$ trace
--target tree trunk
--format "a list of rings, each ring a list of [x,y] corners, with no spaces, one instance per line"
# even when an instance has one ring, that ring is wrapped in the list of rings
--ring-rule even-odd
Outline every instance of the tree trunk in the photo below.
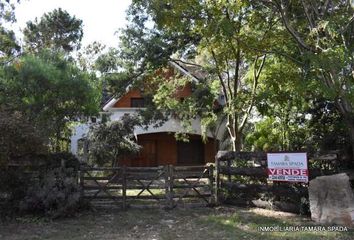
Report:
[[[60,152],[60,137],[61,139],[60,134],[61,136],[60,130],[57,130],[56,135],[56,141],[55,148],[56,152]]]
[[[241,136],[243,135],[239,132],[236,133],[235,144],[235,149],[237,152],[241,151],[242,145],[242,141]]]
[[[237,150],[236,145],[236,132],[234,126],[235,125],[230,123],[234,123],[234,118],[233,120],[232,116],[228,115],[227,120],[226,127],[228,131],[230,138],[231,143],[232,151],[236,151]]]
[[[353,165],[354,161],[354,124],[353,109],[351,104],[345,99],[337,99],[336,102],[337,110],[338,108],[339,112],[343,118],[345,124],[348,128],[348,132],[350,140],[351,154],[351,162]]]
[[[234,136],[230,136],[231,143],[232,149],[232,151],[237,151],[236,144],[236,138]]]
[[[351,120],[353,121],[346,121],[346,125],[348,126],[350,141],[351,147],[351,160],[353,165],[354,163],[354,119]]]

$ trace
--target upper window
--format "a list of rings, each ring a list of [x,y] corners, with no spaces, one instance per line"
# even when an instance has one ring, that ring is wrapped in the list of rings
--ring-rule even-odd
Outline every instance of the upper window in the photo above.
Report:
[[[141,108],[145,106],[145,103],[144,98],[131,98],[131,107],[136,108]]]

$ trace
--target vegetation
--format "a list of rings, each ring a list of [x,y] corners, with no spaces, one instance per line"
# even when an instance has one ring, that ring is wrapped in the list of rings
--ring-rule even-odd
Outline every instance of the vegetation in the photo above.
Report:
[[[311,153],[331,150],[342,151],[354,166],[354,6],[347,0],[318,1],[254,0],[226,1],[174,0],[133,0],[128,12],[129,25],[122,30],[118,49],[107,47],[97,42],[81,48],[83,33],[83,22],[60,8],[44,14],[41,18],[28,22],[24,30],[24,46],[20,45],[10,24],[16,21],[13,7],[20,1],[0,0],[0,198],[5,198],[1,213],[6,209],[17,213],[21,211],[39,213],[53,217],[66,216],[80,208],[79,189],[75,181],[78,160],[68,155],[57,155],[69,150],[70,126],[98,115],[100,102],[109,94],[113,96],[121,95],[129,87],[144,90],[146,109],[140,112],[140,117],[124,116],[121,121],[111,122],[102,121],[92,125],[88,141],[90,149],[89,157],[95,164],[117,166],[122,158],[137,153],[140,149],[135,140],[134,131],[135,126],[160,125],[171,116],[179,119],[187,132],[191,129],[193,120],[200,117],[204,138],[209,130],[216,136],[222,124],[226,126],[225,141],[220,143],[220,148],[236,151],[290,151],[303,150]],[[196,227],[214,227],[218,238],[218,227],[230,238],[242,236],[253,238],[263,238],[261,233],[254,231],[258,223],[251,225],[240,215],[235,214],[226,216],[210,216],[196,223]],[[37,181],[32,181],[25,173],[39,165],[44,166]],[[176,92],[187,86],[192,88],[192,94],[183,98],[176,98]],[[175,68],[183,68],[188,73],[180,74]],[[303,235],[298,237],[310,238],[313,234]],[[242,232],[235,234],[234,228]]]
[[[14,3],[11,1],[5,0],[1,0],[0,3],[0,64],[2,64],[6,62],[8,58],[10,58],[15,55],[20,51],[20,47],[17,42],[16,39],[14,31],[10,30],[5,27],[5,23],[11,23],[16,21],[16,20],[14,12]]]
[[[315,3],[308,1],[297,2],[277,1],[264,1],[264,4],[275,13],[277,14],[284,27],[298,47],[295,52],[299,54],[299,58],[304,65],[304,73],[314,78],[319,83],[321,90],[321,95],[333,101],[339,114],[341,115],[343,122],[347,127],[351,143],[351,149],[354,157],[354,114],[353,110],[354,96],[353,89],[354,85],[353,76],[353,53],[354,49],[353,40],[353,17],[354,9],[350,1],[318,1]]]
[[[32,21],[27,22],[27,27],[23,30],[27,51],[36,52],[40,51],[44,48],[58,49],[68,52],[79,49],[81,40],[83,35],[82,24],[82,20],[77,19],[73,17],[66,11],[60,8],[52,11],[52,12],[44,14],[39,21],[36,18],[33,23]]]
[[[17,111],[18,112],[11,111],[7,109],[0,109],[0,133],[1,131],[0,140],[0,166],[4,167],[8,165],[11,160],[18,160],[31,158],[34,155],[39,154],[43,154],[47,153],[47,148],[45,140],[41,133],[24,115]],[[28,144],[29,141],[32,144]]]
[[[87,117],[96,115],[98,111],[98,104],[100,100],[100,87],[95,85],[96,77],[95,75],[79,68],[71,55],[71,51],[79,49],[82,36],[82,21],[71,16],[65,11],[59,9],[44,15],[40,21],[29,22],[24,32],[26,45],[22,50],[18,45],[14,33],[4,27],[6,22],[15,22],[13,2],[5,0],[0,2],[0,131],[0,180],[1,186],[0,193],[1,205],[0,218],[11,216],[15,213],[31,212],[44,214],[53,217],[66,216],[74,213],[81,206],[79,190],[77,179],[78,161],[69,154],[61,155],[58,166],[58,155],[62,151],[68,151],[70,132],[69,125],[78,120],[83,120]],[[39,177],[35,178],[30,173],[39,171]],[[76,161],[76,167],[71,166]]]
[[[29,120],[35,124],[35,126],[45,132],[46,136],[50,138],[53,146],[57,151],[61,151],[60,142],[63,138],[63,134],[66,128],[68,122],[83,116],[95,115],[97,111],[98,96],[95,91],[91,83],[92,76],[87,73],[80,71],[72,62],[68,60],[61,53],[55,54],[45,51],[40,54],[36,55],[29,54],[20,58],[11,65],[4,68],[4,74],[0,81],[0,85],[3,93],[0,98],[1,104],[20,112],[27,116]]]
[[[73,216],[78,210],[84,206],[84,205],[80,196],[80,189],[77,180],[77,169],[73,168],[60,167],[46,169],[40,176],[41,181],[36,182],[35,180],[27,189],[25,197],[20,201],[20,211],[28,213],[33,213],[45,215],[52,218]]]
[[[122,70],[119,76],[121,81],[109,82],[117,89],[131,82],[141,86],[147,82],[153,82],[158,88],[151,93],[154,105],[160,111],[176,115],[182,120],[187,131],[190,126],[190,120],[200,116],[204,130],[217,128],[219,123],[226,123],[231,150],[299,150],[318,151],[330,149],[342,150],[353,157],[352,117],[353,91],[353,78],[351,69],[352,43],[352,22],[353,9],[349,1],[319,1],[312,5],[309,1],[298,2],[276,1],[220,1],[216,2],[191,0],[187,1],[156,0],[152,1],[134,0],[129,10],[130,25],[122,32],[117,64]],[[172,62],[201,73],[182,77],[178,75],[167,80],[162,73],[170,68]],[[180,101],[170,92],[188,84],[192,85],[194,89],[193,95]],[[222,109],[215,107],[215,102],[223,103]],[[350,131],[339,130],[346,128]]]
[[[134,127],[140,125],[139,120],[136,116],[126,115],[122,117],[121,121],[99,123],[95,125],[93,125],[89,134],[88,142],[90,150],[89,153],[92,160],[95,163],[102,166],[102,165],[109,164],[114,167],[119,166],[119,160],[125,157],[129,157],[131,155],[136,154],[140,151],[140,146],[136,142],[134,136]]]

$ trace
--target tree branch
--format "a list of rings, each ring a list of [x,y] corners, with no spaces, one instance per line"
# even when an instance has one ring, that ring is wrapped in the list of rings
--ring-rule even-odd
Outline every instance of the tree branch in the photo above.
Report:
[[[306,4],[304,0],[301,0],[302,6],[303,6],[306,17],[310,26],[310,29],[312,29],[316,26],[315,25],[312,20],[310,15],[309,12],[308,6]]]
[[[219,69],[218,61],[216,57],[216,55],[214,51],[215,50],[211,50],[212,56],[215,63],[218,77],[220,82],[222,86],[223,91],[225,96],[225,100],[228,105],[229,103],[229,98],[228,94],[227,89],[224,82],[220,72],[220,67]]]
[[[315,49],[307,45],[304,40],[300,37],[298,32],[293,28],[289,22],[288,13],[286,9],[284,9],[284,7],[282,3],[282,1],[279,3],[275,1],[274,1],[277,9],[280,14],[285,27],[288,31],[293,37],[300,46],[307,50],[315,53],[316,51]]]
[[[256,92],[259,78],[264,66],[266,59],[266,55],[264,55],[261,63],[259,67],[257,69],[257,62],[259,58],[258,55],[256,58],[254,64],[254,79],[253,83],[252,96],[250,104],[247,110],[239,127],[239,132],[242,132],[245,125],[247,121],[255,102]]]

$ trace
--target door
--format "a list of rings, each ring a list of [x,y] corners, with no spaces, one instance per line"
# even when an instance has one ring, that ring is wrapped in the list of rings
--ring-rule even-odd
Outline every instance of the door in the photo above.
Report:
[[[140,140],[139,139],[138,144],[142,147],[137,158],[132,161],[132,166],[135,167],[150,167],[157,166],[156,149],[156,141],[154,140]]]
[[[177,145],[177,165],[186,165],[184,166],[193,165],[203,165],[205,164],[204,157],[204,145],[201,140],[191,140],[188,142],[178,142]]]

